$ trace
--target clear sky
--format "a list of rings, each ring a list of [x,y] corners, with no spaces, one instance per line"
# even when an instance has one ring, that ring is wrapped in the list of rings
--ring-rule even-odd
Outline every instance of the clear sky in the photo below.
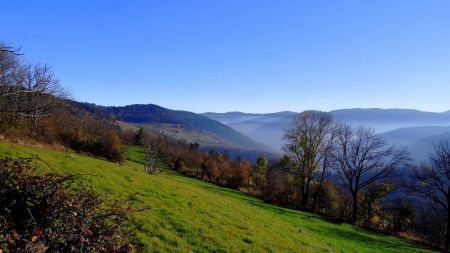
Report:
[[[331,0],[327,1],[239,0],[183,0],[119,1],[73,0],[69,1],[19,0],[3,0],[0,9],[0,40],[21,48],[27,60],[50,63],[63,85],[69,87],[74,99],[105,105],[123,105],[137,103],[152,103],[173,109],[182,109],[196,112],[217,111],[271,112],[284,110],[301,111],[307,109],[327,110],[358,107],[411,108],[432,111],[450,110],[450,0],[392,0],[362,1]]]

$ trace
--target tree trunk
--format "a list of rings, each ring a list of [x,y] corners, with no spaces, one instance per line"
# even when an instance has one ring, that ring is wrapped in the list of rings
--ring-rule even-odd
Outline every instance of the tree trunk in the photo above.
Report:
[[[352,223],[355,224],[357,223],[358,213],[358,209],[357,196],[357,192],[358,194],[357,190],[355,190],[353,191],[352,192],[353,209],[352,214]]]
[[[323,182],[324,178],[325,171],[326,169],[326,165],[323,165],[323,167],[320,180],[319,185],[317,189],[314,194],[313,198],[312,209],[315,210],[316,208],[316,204],[318,196],[322,187]],[[326,159],[325,157],[324,164],[326,163]]]
[[[303,208],[307,208],[308,206],[309,190],[309,188],[310,180],[306,179],[306,184],[303,184],[302,188],[302,192],[301,207]]]
[[[447,229],[446,233],[445,248],[445,253],[448,253],[449,248],[450,236],[450,221],[449,223],[450,219],[448,218],[447,219]],[[450,215],[450,208],[447,208],[447,216],[449,217]]]
[[[371,223],[372,209],[372,203],[371,198],[369,201],[368,199],[367,214],[367,223],[370,227]]]
[[[307,181],[307,183],[305,191],[305,197],[304,195],[305,201],[304,201],[305,203],[305,208],[308,208],[309,192],[310,185],[311,179],[308,178]]]
[[[306,194],[305,189],[305,185],[302,185],[301,190],[302,195],[301,198],[301,207],[304,208],[305,208],[306,204],[306,200],[305,196]]]
[[[36,131],[37,124],[38,118],[38,117],[36,113],[34,116],[33,115],[31,120],[32,122],[32,133],[33,135]]]

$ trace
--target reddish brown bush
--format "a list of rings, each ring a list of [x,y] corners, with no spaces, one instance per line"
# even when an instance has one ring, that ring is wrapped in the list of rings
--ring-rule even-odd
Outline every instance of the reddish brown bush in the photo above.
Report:
[[[0,160],[0,248],[5,252],[130,252],[129,238],[123,229],[123,225],[126,220],[129,209],[124,209],[117,203],[106,209],[97,194],[90,190],[82,190],[82,187],[71,187],[75,179],[74,175],[62,175],[51,173],[41,175],[37,173],[31,159],[21,159],[5,158]]]

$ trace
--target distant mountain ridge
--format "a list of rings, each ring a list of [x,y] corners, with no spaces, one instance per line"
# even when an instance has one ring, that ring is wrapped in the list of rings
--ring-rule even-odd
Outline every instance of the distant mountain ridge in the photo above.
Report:
[[[367,109],[357,108],[345,109],[330,111],[336,121],[344,122],[356,126],[365,126],[374,128],[379,133],[381,133],[405,127],[430,126],[450,126],[450,111],[440,113],[434,112],[427,112],[410,109],[387,109],[371,108]],[[284,143],[283,138],[284,131],[292,120],[298,113],[294,112],[286,112],[259,114],[234,112],[230,113],[205,113],[204,115],[228,125],[236,130],[241,132],[256,140],[260,141],[277,150],[280,150]]]
[[[418,127],[410,127],[402,128],[380,134],[380,136],[388,142],[394,144],[406,147],[410,153],[411,158],[417,161],[425,161],[429,158],[429,154],[434,151],[435,146],[442,142],[450,141],[450,126],[420,126]]]
[[[406,127],[382,133],[379,135],[390,142],[402,145],[409,145],[422,139],[432,136],[440,135],[446,133],[450,133],[450,126],[419,126],[415,127]]]
[[[348,121],[354,120],[357,121],[368,121],[375,120],[380,121],[399,122],[397,121],[403,122],[407,121],[414,122],[420,121],[429,123],[446,121],[450,123],[450,111],[440,112],[429,112],[412,109],[392,109],[370,108],[354,108],[350,109],[341,109],[329,111],[336,119],[340,119]],[[243,121],[239,119],[250,117],[255,118],[277,117],[279,118],[293,116],[301,112],[286,111],[271,113],[247,113],[234,111],[236,112],[217,113],[211,112],[202,113],[200,114],[216,120],[222,119],[223,120],[234,121],[236,120]]]
[[[169,135],[175,133],[172,137],[195,141],[199,142],[203,146],[218,147],[222,148],[227,147],[235,149],[254,150],[269,152],[273,151],[264,144],[257,142],[228,126],[204,116],[186,111],[172,110],[153,104],[139,104],[123,106],[99,106],[94,104],[84,103],[78,103],[79,106],[93,113],[101,114],[105,117],[113,118],[125,122],[132,123],[138,126],[146,126],[162,130]]]
[[[430,124],[440,122],[450,122],[450,114],[448,111],[439,113],[440,112],[429,112],[412,109],[387,109],[371,108],[367,109],[357,108],[352,109],[344,109],[331,111],[331,112],[335,118],[344,120],[349,121],[370,121],[397,122],[421,122]]]

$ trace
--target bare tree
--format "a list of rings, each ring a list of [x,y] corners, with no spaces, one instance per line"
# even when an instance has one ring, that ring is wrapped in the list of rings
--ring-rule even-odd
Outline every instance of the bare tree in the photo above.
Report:
[[[144,149],[144,170],[150,174],[156,174],[158,171],[158,164],[159,158],[161,154],[159,150],[162,143],[162,136],[152,131],[145,131],[143,135],[142,142]]]
[[[284,139],[288,141],[285,147],[286,152],[295,160],[292,170],[293,173],[298,176],[300,189],[302,194],[301,199],[301,205],[303,208],[307,208],[310,191],[310,186],[316,172],[322,163],[325,167],[327,164],[322,162],[329,152],[331,143],[333,143],[329,140],[333,127],[333,121],[331,115],[327,113],[314,111],[307,111],[298,115],[292,122],[284,136]]]
[[[332,156],[333,160],[333,165],[343,186],[349,190],[352,196],[352,222],[356,223],[358,219],[358,196],[359,192],[369,185],[391,176],[395,170],[409,160],[407,149],[387,145],[385,141],[380,137],[376,135],[372,129],[362,127],[354,129],[347,125],[342,125],[339,129],[339,133],[337,139],[337,147],[333,152]]]
[[[59,85],[59,81],[55,78],[51,68],[47,65],[39,65],[23,64],[18,60],[19,51],[4,44],[0,43],[0,112],[4,114],[12,115],[13,120],[19,116],[30,118],[31,131],[35,132],[39,118],[49,116],[55,103],[68,96],[68,92]]]
[[[18,115],[10,112],[11,108],[15,108],[17,104],[15,99],[9,95],[15,93],[19,88],[14,78],[14,74],[16,69],[20,66],[18,56],[18,51],[0,42],[0,128],[10,128],[17,121]]]
[[[20,49],[14,48],[3,43],[0,43],[0,53],[7,53],[16,55],[20,55]]]
[[[0,111],[4,111],[4,108],[6,104],[5,98],[9,95],[6,94],[12,93],[15,89],[16,85],[14,78],[14,72],[18,65],[18,61],[17,57],[14,52],[11,48],[5,45],[0,43]]]
[[[325,177],[326,174],[330,166],[331,162],[332,153],[336,145],[335,144],[336,138],[338,131],[336,124],[335,124],[328,129],[329,131],[327,137],[324,142],[323,148],[321,152],[322,153],[321,170],[319,177],[318,185],[313,195],[312,208],[312,209],[316,209],[317,199],[322,189],[323,184]]]
[[[48,65],[26,65],[16,70],[14,74],[14,78],[18,88],[9,94],[5,94],[3,95],[14,99],[15,103],[11,103],[12,108],[9,108],[10,111],[25,117],[29,117],[31,121],[31,129],[33,133],[36,129],[38,120],[43,117],[51,115],[51,108],[59,101],[63,98],[66,98],[68,94],[66,90],[61,86]]]
[[[430,201],[435,204],[436,204],[445,210],[447,216],[446,223],[445,252],[449,252],[450,234],[450,156],[450,146],[449,142],[443,142],[435,146],[434,153],[429,156],[429,164],[424,164],[414,169],[414,173],[411,181],[406,186],[408,190],[415,195],[419,196]]]

